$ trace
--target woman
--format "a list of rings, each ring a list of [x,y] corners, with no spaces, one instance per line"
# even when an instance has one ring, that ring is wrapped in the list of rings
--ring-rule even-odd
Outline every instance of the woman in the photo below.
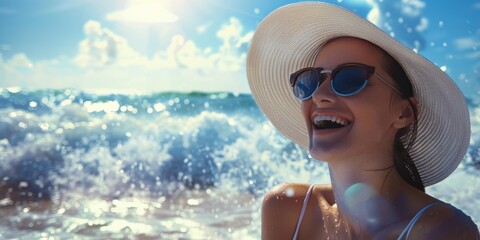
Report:
[[[332,185],[281,184],[266,194],[262,208],[262,239],[480,239],[477,228],[471,219],[458,209],[425,193],[424,187],[437,183],[453,172],[465,155],[470,136],[469,115],[463,95],[449,77],[427,60],[397,42],[372,24],[341,8],[329,4],[308,2],[288,5],[273,12],[260,23],[251,44],[247,62],[247,73],[252,93],[258,105],[277,129],[293,141],[309,150],[310,156],[328,163]]]

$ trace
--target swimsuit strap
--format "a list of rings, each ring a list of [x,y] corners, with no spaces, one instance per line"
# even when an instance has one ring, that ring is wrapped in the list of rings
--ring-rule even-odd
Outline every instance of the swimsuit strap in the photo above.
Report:
[[[309,199],[315,185],[313,183],[309,188],[306,194],[302,207],[299,218],[297,222],[296,228],[295,231],[293,238],[293,240],[296,240],[297,238],[298,233],[300,228],[301,223],[305,214],[308,202]]]
[[[405,239],[408,239],[408,237],[415,224],[420,218],[427,210],[435,205],[441,204],[445,204],[441,202],[435,202],[426,206],[419,211],[412,219],[407,225],[400,235],[397,239],[397,240],[401,240],[405,235]]]

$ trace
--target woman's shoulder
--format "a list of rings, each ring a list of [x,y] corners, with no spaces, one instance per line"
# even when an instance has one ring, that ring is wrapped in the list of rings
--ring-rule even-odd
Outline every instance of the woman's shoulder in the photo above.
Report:
[[[310,186],[306,184],[288,183],[283,183],[274,187],[267,192],[263,200],[262,208],[262,212],[267,212],[267,213],[272,211],[278,214],[286,213],[285,211],[299,212],[304,199]],[[284,207],[288,206],[288,208]]]
[[[412,228],[409,239],[465,239],[480,240],[479,232],[477,227],[473,220],[462,211],[449,204],[441,202],[436,202],[439,204],[432,204],[419,218]]]
[[[301,205],[310,187],[313,187],[312,192],[315,196],[329,198],[333,198],[333,194],[332,190],[331,185],[323,184],[314,184],[316,185],[293,183],[283,183],[278,185],[273,188],[265,195],[264,200],[264,204],[295,204],[299,203]]]
[[[278,185],[273,188],[265,195],[262,206],[262,239],[287,239],[292,237],[296,227],[304,201],[307,195],[308,189],[312,186],[308,184],[288,183],[284,183]],[[328,185],[314,185],[310,199],[315,199],[324,194],[329,196],[329,190],[331,193],[331,187]],[[314,204],[313,201],[309,201],[309,204]]]

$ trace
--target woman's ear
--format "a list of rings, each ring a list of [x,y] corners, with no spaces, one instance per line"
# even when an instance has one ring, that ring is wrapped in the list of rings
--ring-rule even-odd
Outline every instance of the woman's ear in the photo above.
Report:
[[[415,121],[417,114],[417,110],[418,102],[413,96],[409,98],[402,101],[402,106],[401,111],[399,115],[393,124],[394,127],[400,129],[408,126],[414,122],[412,121]]]

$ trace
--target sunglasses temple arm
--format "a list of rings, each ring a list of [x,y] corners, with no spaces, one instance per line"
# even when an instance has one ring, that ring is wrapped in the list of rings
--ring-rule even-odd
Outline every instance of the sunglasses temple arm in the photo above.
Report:
[[[403,96],[403,95],[399,90],[389,83],[384,79],[375,73],[374,75],[379,79],[385,84],[391,88],[397,93],[401,96]]]

